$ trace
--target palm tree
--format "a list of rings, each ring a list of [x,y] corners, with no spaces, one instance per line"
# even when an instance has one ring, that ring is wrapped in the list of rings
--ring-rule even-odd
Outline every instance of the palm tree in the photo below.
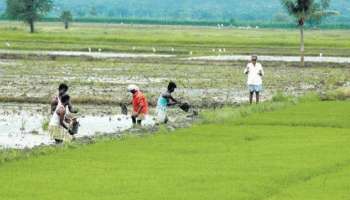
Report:
[[[68,29],[69,27],[69,21],[70,23],[73,19],[72,15],[70,11],[63,11],[60,17],[60,18],[63,22],[65,26],[65,29]]]
[[[320,21],[325,17],[332,15],[336,15],[338,13],[335,11],[329,11],[325,10],[330,6],[330,0],[281,0],[283,5],[287,9],[288,13],[296,18],[300,31],[300,42],[301,62],[301,66],[305,66],[304,59],[304,52],[305,48],[304,41],[304,26],[306,21],[310,19],[315,18]]]

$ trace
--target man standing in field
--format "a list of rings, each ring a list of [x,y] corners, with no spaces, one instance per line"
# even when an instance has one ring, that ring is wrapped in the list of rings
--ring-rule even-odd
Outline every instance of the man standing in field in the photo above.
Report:
[[[133,99],[132,102],[133,108],[132,121],[134,125],[141,125],[142,122],[145,118],[148,113],[148,103],[146,98],[144,95],[136,85],[129,85],[128,88],[128,92],[129,92],[133,95]]]
[[[256,98],[256,102],[258,105],[260,97],[260,93],[262,90],[262,78],[264,75],[264,73],[263,68],[261,64],[257,62],[258,57],[255,55],[253,55],[251,59],[251,62],[247,64],[247,67],[245,68],[244,73],[248,76],[247,81],[248,88],[250,93],[249,100],[250,104],[252,104],[253,100],[253,96],[255,92]]]

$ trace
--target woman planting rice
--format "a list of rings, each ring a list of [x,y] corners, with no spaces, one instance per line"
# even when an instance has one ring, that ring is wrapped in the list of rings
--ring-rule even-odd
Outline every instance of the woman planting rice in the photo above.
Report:
[[[169,106],[172,106],[178,104],[178,102],[177,100],[173,98],[172,94],[175,90],[177,87],[175,83],[174,82],[170,82],[168,85],[167,91],[161,94],[159,98],[158,97],[157,108],[157,114],[158,122],[161,123],[167,123],[168,121],[167,111]]]
[[[68,107],[69,102],[70,100],[70,96],[66,94],[59,99],[58,104],[51,118],[49,125],[49,133],[51,137],[55,140],[56,144],[58,144],[62,143],[66,141],[71,141],[72,137],[69,133],[69,124],[67,124],[65,120],[67,112],[66,107]]]
[[[148,113],[148,104],[147,100],[145,96],[136,85],[129,85],[128,88],[128,92],[130,92],[132,94],[133,98],[132,103],[133,107],[133,111],[132,118],[133,125],[140,125],[142,124],[142,120],[145,120],[146,116]]]
[[[63,83],[59,85],[58,91],[58,95],[54,97],[51,101],[51,114],[53,114],[56,109],[56,108],[60,101],[60,99],[62,96],[67,94],[69,87],[65,84]],[[77,113],[77,110],[74,110],[70,102],[69,102],[67,106],[68,106],[69,111],[72,113]]]

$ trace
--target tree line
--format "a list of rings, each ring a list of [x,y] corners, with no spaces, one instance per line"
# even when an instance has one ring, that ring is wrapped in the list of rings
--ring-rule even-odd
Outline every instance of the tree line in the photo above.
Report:
[[[266,0],[262,2],[261,0],[251,0],[247,1],[237,0],[179,0],[175,1],[171,0],[129,0],[127,1],[121,0],[53,0],[54,7],[48,14],[49,17],[57,17],[65,10],[69,10],[75,18],[107,18],[130,19],[166,20],[201,21],[228,21],[232,19],[239,21],[279,21],[291,20],[285,13],[282,6],[278,0]],[[342,15],[337,17],[328,18],[326,22],[339,23],[344,23],[350,20],[350,11],[349,13],[350,4],[350,0],[333,0],[329,8],[339,10]],[[6,8],[6,0],[0,0],[0,16]]]

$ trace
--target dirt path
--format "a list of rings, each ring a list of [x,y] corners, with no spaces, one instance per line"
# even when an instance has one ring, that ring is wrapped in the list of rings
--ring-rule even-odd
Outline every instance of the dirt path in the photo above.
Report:
[[[94,52],[72,51],[28,51],[6,50],[0,50],[0,55],[29,55],[44,56],[48,56],[69,57],[88,57],[100,59],[115,58],[163,58],[176,57],[173,55],[154,54],[134,53],[123,53],[101,52]]]
[[[47,56],[70,57],[89,57],[98,59],[119,58],[176,58],[176,55],[164,54],[156,54],[134,53],[124,53],[102,52],[94,52],[72,51],[30,51],[10,50],[6,50],[0,49],[0,55],[26,55]],[[204,56],[184,58],[187,60],[192,60],[215,61],[245,61],[250,60],[250,55],[220,55],[218,56]],[[350,63],[350,57],[337,57],[315,56],[305,56],[305,62],[330,63]],[[273,56],[263,55],[258,57],[260,61],[289,62],[299,62],[301,57],[295,56]]]

